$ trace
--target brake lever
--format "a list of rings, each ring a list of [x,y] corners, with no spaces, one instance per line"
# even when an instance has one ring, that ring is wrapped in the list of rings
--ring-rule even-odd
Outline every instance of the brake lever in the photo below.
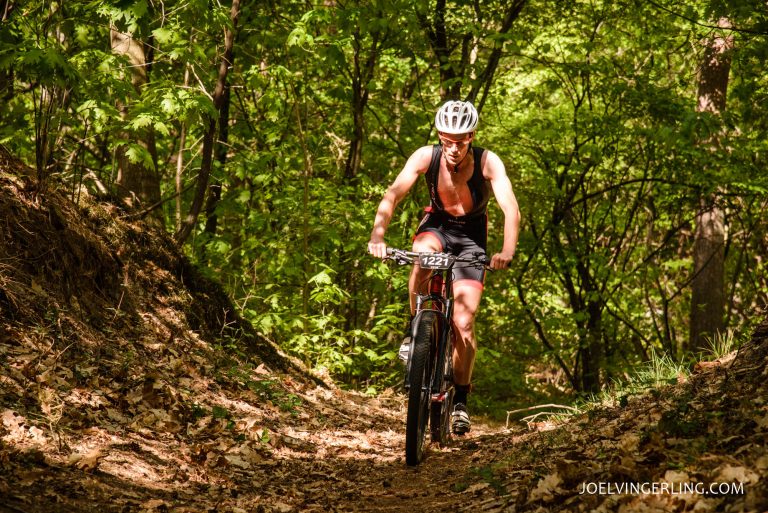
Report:
[[[406,265],[412,263],[412,262],[408,260],[400,250],[394,250],[394,249],[390,252],[388,248],[388,254],[384,258],[384,260],[389,260],[393,262],[397,265]]]

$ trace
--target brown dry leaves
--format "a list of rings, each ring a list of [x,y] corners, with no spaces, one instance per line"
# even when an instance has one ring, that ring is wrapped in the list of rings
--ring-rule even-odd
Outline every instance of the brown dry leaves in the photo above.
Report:
[[[765,365],[768,354],[768,339],[757,339],[744,348],[738,358],[724,359],[716,365],[704,365],[686,382],[630,399],[626,407],[592,412],[547,432],[514,435],[515,443],[505,448],[496,436],[487,442],[486,452],[491,452],[482,473],[486,482],[493,484],[467,511],[480,504],[484,511],[764,511],[768,509],[768,496],[765,485],[768,474],[767,422],[768,370]],[[730,485],[729,494],[713,493],[709,487],[714,484],[716,492],[721,484]],[[646,483],[646,494],[625,487],[631,483],[639,486]],[[585,485],[591,484],[594,491],[601,482],[604,490],[585,493]]]

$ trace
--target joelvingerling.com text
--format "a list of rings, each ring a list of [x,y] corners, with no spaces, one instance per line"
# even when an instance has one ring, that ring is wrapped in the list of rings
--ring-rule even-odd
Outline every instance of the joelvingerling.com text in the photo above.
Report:
[[[706,495],[744,495],[744,483],[737,482],[731,483],[709,483],[695,482],[683,483],[649,482],[638,483],[632,482],[591,482],[582,484],[579,490],[579,494],[600,495],[681,495],[689,494]]]

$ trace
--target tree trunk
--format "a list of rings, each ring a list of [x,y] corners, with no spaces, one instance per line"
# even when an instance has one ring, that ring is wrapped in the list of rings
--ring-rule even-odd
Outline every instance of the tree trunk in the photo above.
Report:
[[[182,207],[183,203],[182,199],[183,185],[184,158],[187,133],[187,121],[181,121],[179,147],[176,164],[175,185],[176,194],[175,205],[175,227],[176,231],[181,230],[182,214]],[[188,87],[190,70],[187,64],[184,75],[184,88]]]
[[[9,66],[6,70],[0,70],[0,98],[6,104],[13,100],[15,95],[14,86],[14,82],[15,80],[13,67]]]
[[[147,206],[158,204],[161,198],[160,187],[160,179],[157,169],[157,153],[156,149],[154,131],[151,127],[147,127],[138,134],[125,134],[125,139],[138,138],[137,143],[147,150],[152,160],[152,166],[148,166],[143,162],[132,162],[127,155],[128,147],[122,146],[116,150],[117,170],[117,176],[115,181],[118,187],[118,196],[128,205],[135,208],[140,205]],[[136,40],[129,34],[120,31],[113,25],[110,30],[111,48],[114,54],[127,57],[131,71],[131,81],[138,95],[147,81],[146,60],[142,43]],[[152,209],[150,215],[156,220],[162,222],[163,217],[161,209]],[[126,105],[118,105],[124,119],[128,116],[128,109]]]
[[[696,352],[706,350],[708,340],[724,330],[725,288],[724,278],[725,272],[725,233],[723,212],[717,203],[715,196],[701,198],[701,208],[695,219],[694,264],[694,275],[692,286],[689,350]],[[733,35],[716,33],[708,42],[699,71],[697,102],[697,111],[719,115],[725,110],[733,44]],[[712,151],[724,151],[720,147],[718,134],[714,134],[709,139],[699,142]],[[727,18],[721,18],[717,25],[727,30],[731,25]]]
[[[595,301],[587,301],[587,311],[588,319],[586,325],[586,330],[585,345],[580,349],[582,362],[581,387],[581,392],[598,393],[601,387],[601,372],[604,362],[602,323],[602,308],[599,302]]]
[[[367,57],[363,63],[363,47],[361,34],[358,29],[354,35],[354,44],[352,88],[353,133],[345,167],[345,178],[348,182],[354,180],[358,173],[362,160],[362,152],[364,133],[364,113],[369,97],[369,85],[374,76],[379,56],[379,52],[383,37],[377,32],[373,33],[370,49]]]
[[[8,69],[0,70],[0,99],[7,104],[14,98],[14,73],[13,66],[9,64]],[[5,0],[2,9],[2,23],[6,23],[9,20],[14,7],[12,0]]]
[[[497,40],[490,54],[485,67],[480,75],[473,82],[473,86],[469,94],[467,99],[475,104],[478,112],[482,111],[486,98],[491,86],[503,52],[503,41]],[[499,31],[500,34],[507,34],[511,29],[514,22],[519,16],[527,0],[515,0],[508,5],[508,9],[501,27]]]
[[[701,199],[701,210],[696,217],[694,249],[694,278],[692,282],[690,350],[698,353],[707,349],[709,339],[724,330],[725,289],[724,276],[724,251],[725,241],[723,212],[714,202],[714,197]]]
[[[198,177],[196,193],[191,207],[180,228],[175,235],[178,245],[183,244],[191,233],[203,206],[212,166],[217,118],[211,117],[208,122],[208,126],[203,138],[203,143],[200,172]],[[224,36],[225,48],[219,65],[217,81],[213,96],[214,106],[220,117],[224,100],[228,73],[232,61],[235,33],[240,12],[240,0],[233,0],[230,15],[232,28],[226,28]]]
[[[228,153],[228,137],[229,113],[231,98],[230,86],[226,86],[223,99],[218,123],[219,129],[219,135],[216,147],[216,159],[219,165],[219,169],[223,171],[226,164]],[[216,213],[216,207],[221,199],[222,191],[221,181],[215,181],[210,184],[208,197],[205,208],[206,222],[204,232],[211,237],[215,237],[218,225],[218,216]]]

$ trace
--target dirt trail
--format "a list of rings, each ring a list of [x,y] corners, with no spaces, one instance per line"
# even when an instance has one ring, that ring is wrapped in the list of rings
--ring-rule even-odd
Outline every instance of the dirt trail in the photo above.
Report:
[[[0,446],[0,460],[4,478],[0,479],[0,511],[47,512],[237,512],[371,511],[394,512],[442,511],[471,506],[473,497],[490,486],[482,470],[494,454],[498,454],[509,435],[495,435],[485,426],[477,426],[471,434],[456,440],[450,448],[428,447],[425,462],[415,469],[404,464],[403,410],[401,397],[372,399],[332,390],[316,388],[303,392],[293,390],[302,401],[302,414],[279,413],[271,431],[262,427],[248,431],[248,417],[233,416],[237,425],[233,430],[212,418],[201,419],[199,433],[174,434],[124,431],[113,422],[65,435],[65,444],[60,450],[44,429],[36,428],[6,409],[3,418],[6,427],[4,440],[16,442],[14,447]],[[16,451],[23,444],[29,448]]]

